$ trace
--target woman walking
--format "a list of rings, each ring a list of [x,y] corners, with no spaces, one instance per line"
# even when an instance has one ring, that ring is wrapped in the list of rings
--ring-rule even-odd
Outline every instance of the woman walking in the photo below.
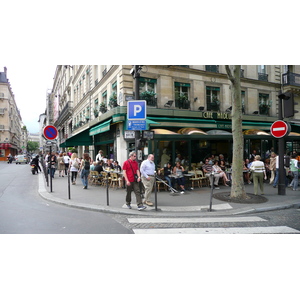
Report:
[[[70,162],[69,163],[69,167],[71,174],[71,180],[73,185],[77,184],[76,183],[76,180],[80,165],[80,161],[76,153],[73,153],[71,156]]]
[[[83,185],[83,189],[87,189],[88,185],[88,177],[90,172],[90,168],[91,160],[88,153],[84,153],[83,156],[83,158],[81,162],[80,173],[81,171],[81,178]]]
[[[298,162],[296,158],[297,156],[297,154],[293,154],[292,157],[292,159],[290,161],[290,170],[293,174],[293,179],[290,185],[291,188],[292,186],[293,191],[297,191],[298,189]]]
[[[64,159],[63,157],[63,153],[60,153],[57,159],[57,169],[59,172],[59,177],[64,177],[65,167]]]
[[[256,155],[253,162],[252,161],[251,168],[250,168],[253,173],[254,192],[255,195],[258,195],[258,185],[259,185],[261,192],[262,196],[264,193],[264,184],[263,180],[266,179],[267,179],[265,167],[264,162],[261,161],[261,157],[258,155]]]

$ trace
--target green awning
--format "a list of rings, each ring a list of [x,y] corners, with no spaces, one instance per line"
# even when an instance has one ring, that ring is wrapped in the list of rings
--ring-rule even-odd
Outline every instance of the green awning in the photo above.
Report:
[[[98,125],[94,127],[89,130],[89,135],[91,136],[101,133],[105,132],[110,130],[110,124],[112,120],[113,119],[111,119],[107,121],[102,123],[103,124]]]
[[[93,144],[92,139],[89,135],[89,129],[87,129],[67,139],[64,144],[65,144],[65,147],[78,146],[86,146],[91,145]]]
[[[65,142],[64,142],[60,144],[59,147],[63,148],[67,147]]]

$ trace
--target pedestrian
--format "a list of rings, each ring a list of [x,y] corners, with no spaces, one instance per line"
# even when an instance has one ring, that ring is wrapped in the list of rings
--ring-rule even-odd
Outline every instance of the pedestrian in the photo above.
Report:
[[[67,175],[67,172],[69,168],[69,164],[70,158],[65,151],[63,154],[63,156],[65,167],[65,175]]]
[[[56,170],[56,166],[57,160],[56,156],[54,152],[52,152],[48,157],[48,167],[50,171],[49,172],[51,177],[54,178],[54,175]]]
[[[276,154],[275,152],[271,152],[270,159],[270,164],[269,169],[271,173],[270,181],[269,184],[272,184],[275,178],[276,168]]]
[[[261,159],[260,155],[256,155],[253,162],[251,166],[252,175],[254,186],[254,194],[257,195],[258,195],[258,185],[260,188],[262,196],[264,193],[264,184],[263,180],[266,179],[267,179],[265,167],[264,162],[261,161]]]
[[[129,159],[124,162],[122,167],[123,171],[123,176],[125,180],[126,188],[126,204],[129,209],[131,209],[131,197],[132,191],[135,193],[137,206],[138,210],[143,210],[147,207],[143,205],[140,190],[140,186],[139,186],[141,178],[138,164],[136,160],[136,152],[133,151],[129,153]]]
[[[71,158],[69,164],[69,169],[71,173],[71,180],[73,185],[75,185],[80,166],[80,161],[77,155],[77,153],[72,153]]]
[[[293,191],[297,191],[298,189],[298,169],[299,169],[298,165],[297,154],[293,154],[292,157],[292,159],[290,161],[290,171],[291,171],[293,175],[293,179],[290,185],[291,188],[292,186]]]
[[[64,159],[63,154],[64,153],[60,153],[58,158],[57,159],[57,169],[59,172],[59,177],[64,177],[65,167]]]
[[[88,153],[84,153],[83,156],[83,158],[81,162],[80,171],[80,175],[83,185],[83,189],[87,189],[88,185],[88,177],[90,172],[90,168],[91,160]]]
[[[146,160],[143,161],[140,168],[142,182],[144,186],[145,191],[144,194],[144,201],[143,203],[150,206],[153,206],[153,204],[150,200],[150,198],[153,188],[155,181],[155,171],[154,156],[153,154],[149,154]]]

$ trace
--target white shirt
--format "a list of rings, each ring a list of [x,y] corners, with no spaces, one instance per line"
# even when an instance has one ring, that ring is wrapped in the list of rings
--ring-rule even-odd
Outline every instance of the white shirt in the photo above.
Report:
[[[153,161],[148,159],[147,159],[143,161],[140,168],[140,173],[141,171],[142,176],[148,178],[148,175],[154,175],[155,169],[155,165]]]

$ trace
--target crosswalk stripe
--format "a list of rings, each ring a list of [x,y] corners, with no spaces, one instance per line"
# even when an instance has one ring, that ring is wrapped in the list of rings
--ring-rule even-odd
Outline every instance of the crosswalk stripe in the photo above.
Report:
[[[133,229],[135,234],[283,234],[296,233],[300,233],[298,230],[285,226],[272,226],[268,227],[244,227],[216,228],[168,228],[146,229]]]
[[[202,223],[223,222],[254,222],[267,221],[259,217],[254,216],[250,216],[248,217],[217,217],[213,218],[208,217],[198,218],[127,218],[128,222],[131,223]]]
[[[163,211],[181,212],[192,211],[200,211],[204,209],[208,209],[209,207],[209,205],[205,206],[159,206],[157,207]],[[212,210],[216,210],[214,211],[221,210],[232,209],[232,207],[230,204],[226,203],[222,204],[220,204],[212,205]],[[135,204],[131,204],[131,205],[133,209],[137,209],[137,205]],[[149,206],[148,209],[154,209],[154,206]],[[125,204],[121,207],[123,208],[127,208],[126,204]]]

